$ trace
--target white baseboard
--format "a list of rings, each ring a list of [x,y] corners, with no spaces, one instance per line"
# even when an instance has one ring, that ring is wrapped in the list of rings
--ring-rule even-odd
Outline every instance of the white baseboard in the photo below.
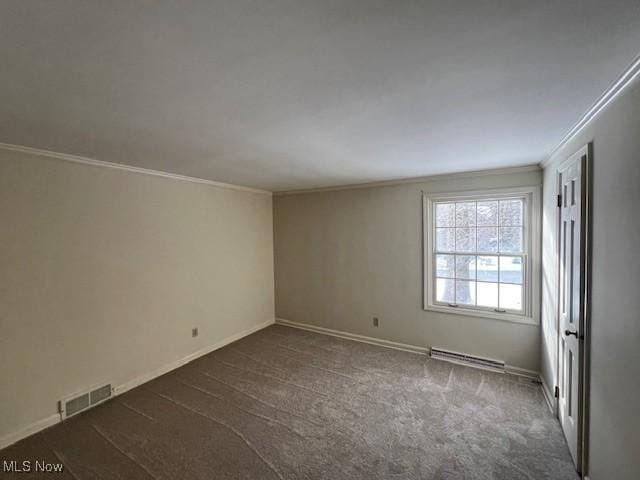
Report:
[[[506,373],[507,373],[524,377],[529,378],[537,382],[540,381],[540,377],[539,372],[509,365],[506,365],[505,368]]]
[[[557,414],[556,409],[555,395],[554,395],[542,376],[540,376],[541,385],[543,394],[547,404],[552,414],[555,415]]]
[[[113,394],[116,396],[184,365],[202,356],[212,352],[229,344],[269,326],[275,323],[275,319],[271,319],[265,322],[228,337],[212,345],[206,347],[153,371],[114,387]],[[62,417],[57,413],[32,423],[16,431],[10,433],[0,438],[0,449],[7,447],[25,438],[60,422]]]
[[[280,318],[276,318],[276,323],[287,326],[346,339],[361,342],[408,352],[426,355],[430,355],[430,348],[406,344],[347,332],[288,320]],[[510,366],[505,366],[505,372],[511,374],[529,378],[538,382],[540,377],[538,372],[518,367]]]
[[[20,440],[36,433],[60,422],[61,421],[60,414],[57,413],[33,423],[19,430],[10,433],[0,438],[0,449],[7,447]]]
[[[115,387],[114,394],[118,395],[178,368],[198,358],[214,351],[275,323],[275,320],[269,320],[265,322],[233,335],[222,340],[214,344],[199,350],[183,358],[171,363],[151,372],[147,373]]]
[[[291,321],[280,318],[276,318],[276,323],[287,326],[300,329],[342,338],[399,350],[426,355],[430,352],[427,347],[422,347],[396,342],[381,339],[337,330],[330,329],[323,327]]]

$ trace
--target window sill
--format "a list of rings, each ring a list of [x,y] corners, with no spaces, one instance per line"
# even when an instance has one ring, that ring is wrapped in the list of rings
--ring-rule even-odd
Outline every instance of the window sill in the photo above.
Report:
[[[502,313],[469,309],[461,307],[452,307],[436,305],[428,305],[424,307],[424,311],[432,311],[442,313],[465,316],[470,316],[521,324],[532,325],[539,325],[539,322],[532,317],[508,313]]]

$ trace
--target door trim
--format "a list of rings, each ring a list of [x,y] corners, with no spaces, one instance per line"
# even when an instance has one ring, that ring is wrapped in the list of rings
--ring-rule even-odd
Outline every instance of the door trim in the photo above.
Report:
[[[583,185],[585,190],[583,207],[584,253],[584,261],[581,267],[581,271],[584,276],[584,289],[581,293],[584,304],[582,324],[583,328],[583,339],[580,358],[582,375],[582,388],[579,393],[581,402],[580,417],[580,437],[578,441],[580,445],[580,471],[582,478],[586,478],[588,474],[590,395],[590,368],[591,324],[592,254],[592,224],[593,161],[593,143],[589,142],[571,155],[556,168],[556,195],[561,195],[561,179],[560,172],[578,157],[586,156],[585,167],[582,173],[584,177]],[[560,233],[561,224],[560,205],[556,210],[556,233],[557,237],[556,254],[556,333],[556,382],[560,380],[560,337],[562,333],[562,328],[560,324],[560,262],[561,242]],[[560,413],[559,400],[557,396],[554,403],[555,415],[559,418]]]
[[[585,182],[586,191],[584,196],[585,204],[585,265],[583,265],[585,278],[584,305],[585,303],[584,314],[583,369],[583,383],[582,399],[583,403],[582,416],[582,465],[582,474],[584,478],[588,475],[589,445],[590,392],[591,324],[592,253],[593,187],[593,145],[591,141],[586,145]]]

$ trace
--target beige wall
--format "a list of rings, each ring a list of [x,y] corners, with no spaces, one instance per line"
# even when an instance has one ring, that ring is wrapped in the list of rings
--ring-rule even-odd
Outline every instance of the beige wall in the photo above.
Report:
[[[637,408],[640,403],[640,255],[638,249],[640,234],[640,80],[608,106],[606,110],[557,153],[544,171],[544,242],[543,246],[544,270],[543,324],[542,371],[545,381],[552,389],[556,382],[556,293],[555,272],[556,248],[555,215],[556,171],[558,164],[591,140],[594,152],[593,195],[593,256],[591,369],[590,480],[630,480],[640,478],[640,415]]]
[[[271,196],[91,166],[0,150],[0,438],[56,413],[59,398],[103,381],[120,385],[274,318],[272,208]],[[199,327],[199,337],[191,338],[191,327]]]
[[[424,311],[422,287],[422,207],[421,190],[428,192],[454,192],[490,188],[541,185],[541,174],[538,170],[524,173],[479,176],[472,178],[436,179],[423,183],[276,196],[274,202],[276,297],[276,317],[288,320],[425,347],[436,346],[504,360],[510,365],[537,371],[539,367],[540,329],[538,325],[515,324],[504,321]],[[372,316],[380,317],[380,328],[372,325]]]

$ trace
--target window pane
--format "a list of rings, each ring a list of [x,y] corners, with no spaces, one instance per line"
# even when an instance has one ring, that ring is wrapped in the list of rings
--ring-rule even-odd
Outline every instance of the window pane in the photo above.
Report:
[[[455,297],[454,280],[444,279],[439,278],[436,282],[436,299],[438,302],[449,303],[455,303]]]
[[[523,234],[522,233],[523,227],[500,227],[500,242],[499,249],[501,253],[521,253],[523,248],[522,241]]]
[[[498,282],[498,256],[477,256],[477,280],[482,281]]]
[[[455,258],[453,255],[436,255],[437,277],[454,278]]]
[[[500,226],[519,226],[523,225],[523,200],[519,199],[514,200],[504,200],[500,201]]]
[[[475,305],[475,283],[477,282],[462,280],[455,280],[456,290],[456,304]]]
[[[525,239],[527,215],[525,198],[490,197],[486,196],[457,201],[453,200],[435,201],[433,205],[434,251],[430,252],[433,263],[432,284],[434,300],[441,304],[455,304],[472,309],[490,311],[501,309],[520,313],[524,312],[525,292],[525,261],[528,238]]]
[[[514,310],[522,310],[522,285],[500,284],[500,308]]]
[[[455,227],[455,203],[437,203],[436,206],[436,227]]]
[[[516,257],[504,256],[500,258],[500,282],[513,283],[522,284],[522,257]]]
[[[477,282],[477,305],[480,306],[498,308],[498,283],[493,283]]]
[[[436,245],[437,251],[446,252],[451,252],[455,251],[455,228],[436,228]]]
[[[465,202],[463,203],[456,203],[456,227],[466,227],[475,226],[476,222],[476,202]]]
[[[456,228],[456,252],[475,252],[475,239],[476,228]]]
[[[486,201],[484,202],[477,202],[477,225],[482,226],[498,226],[498,201]]]
[[[466,279],[475,280],[476,276],[476,260],[475,256],[463,255],[455,255],[456,273],[456,279]]]
[[[497,227],[479,227],[477,230],[477,251],[485,253],[498,253],[498,231]]]

